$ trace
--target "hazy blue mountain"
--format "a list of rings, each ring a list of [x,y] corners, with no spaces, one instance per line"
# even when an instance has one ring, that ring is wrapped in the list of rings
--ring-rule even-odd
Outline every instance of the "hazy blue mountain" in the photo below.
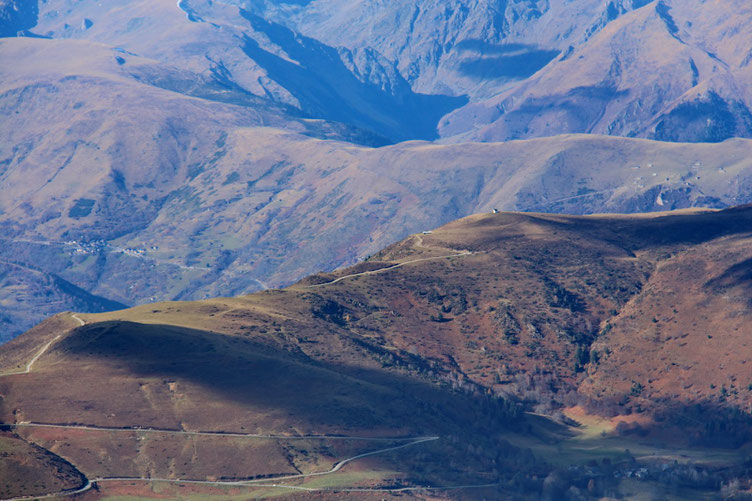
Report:
[[[397,61],[398,68],[417,91],[433,93],[466,94],[474,100],[492,96],[501,90],[529,77],[571,46],[577,46],[585,42],[609,23],[623,14],[646,4],[647,0],[578,0],[566,2],[552,2],[536,0],[410,0],[399,2],[387,2],[376,0],[314,0],[310,2],[248,2],[266,15],[285,21],[300,31],[330,44],[358,48],[373,47],[388,58]]]
[[[177,3],[121,0],[99,4],[69,0],[52,0],[39,4],[38,22],[32,29],[33,34],[53,38],[73,38],[98,42],[200,74],[206,78],[300,110],[307,117],[341,122],[368,129],[390,141],[418,138],[431,139],[436,138],[436,125],[441,116],[466,102],[465,98],[425,95],[414,92],[391,62],[372,49],[351,50],[329,46],[233,5],[203,0],[181,0]]]
[[[0,315],[0,343],[5,342],[27,330],[31,325],[41,322],[46,318],[62,311],[104,312],[126,308],[124,304],[94,295],[52,273],[46,272],[41,268],[23,261],[13,262],[0,258],[0,301],[2,308]],[[22,255],[15,257],[23,259]]]
[[[563,53],[529,79],[490,98],[473,103],[445,117],[440,127],[442,135],[457,140],[493,141],[579,132],[650,138],[664,141],[715,142],[734,137],[752,137],[752,97],[751,34],[746,28],[752,21],[752,5],[741,0],[718,3],[709,3],[697,0],[667,1],[650,3],[617,19],[587,41]]]
[[[592,133],[648,138],[666,141],[713,142],[737,136],[752,137],[750,38],[747,27],[752,20],[752,7],[742,0],[709,3],[699,0],[577,0],[561,2],[518,0],[412,0],[404,2],[316,0],[309,2],[251,2],[259,12],[285,21],[299,31],[333,45],[360,48],[372,47],[394,62],[415,91],[469,96],[471,103],[441,119],[440,134],[448,140],[494,141],[547,136],[565,133]]]
[[[565,133],[594,133],[670,141],[711,142],[737,136],[752,137],[752,101],[747,90],[750,82],[747,25],[752,18],[750,7],[742,0],[733,0],[720,6],[696,0],[575,0],[561,4],[538,0],[411,0],[403,2],[322,0],[300,1],[241,0],[223,2],[180,0],[177,4],[119,0],[101,5],[70,0],[51,0],[38,4],[6,1],[0,8],[0,30],[8,36],[18,33],[55,38],[78,38],[103,43],[197,73],[209,79],[299,110],[306,117],[346,123],[370,131],[387,142],[418,139],[493,141],[547,136]]]

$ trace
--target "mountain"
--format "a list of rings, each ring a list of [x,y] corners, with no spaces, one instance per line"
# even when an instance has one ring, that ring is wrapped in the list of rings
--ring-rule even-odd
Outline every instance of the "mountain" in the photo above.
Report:
[[[19,0],[3,0],[0,4],[0,37],[10,37],[15,36],[20,32],[22,33],[31,28],[36,24],[38,13],[38,5],[34,2],[27,2]]]
[[[592,213],[723,207],[751,201],[748,189],[748,142],[732,139],[713,147],[572,135],[482,146],[464,139],[486,141],[573,131],[648,136],[661,140],[721,140],[729,135],[745,135],[744,61],[733,59],[743,46],[745,8],[738,5],[739,18],[701,10],[711,8],[695,3],[575,1],[559,7],[544,2],[49,2],[0,3],[0,258],[62,279],[108,302],[131,305],[161,300],[243,294],[269,286],[284,286],[314,271],[352,264],[407,235],[476,212],[494,209]],[[571,112],[567,120],[551,119],[562,108],[523,107],[499,117],[497,104],[543,85],[598,89],[609,58],[618,57],[628,100],[556,101]],[[27,290],[27,307],[4,314],[14,336],[53,311],[35,285]],[[671,92],[653,92],[669,74],[681,76],[695,66],[697,84],[691,79],[669,78]],[[706,88],[708,99],[697,106],[676,103]],[[436,137],[441,118],[442,144],[395,140]],[[581,125],[599,115],[601,123],[618,117],[622,126]],[[530,109],[549,125],[525,125]],[[640,113],[621,113],[635,95]],[[671,111],[658,101],[668,95],[677,106]],[[667,50],[663,56],[649,54],[657,42]],[[53,283],[28,275],[25,284]],[[661,71],[645,71],[644,63],[663,68]]]
[[[57,315],[0,348],[1,420],[16,439],[35,443],[76,466],[103,494],[180,497],[190,485],[192,496],[205,495],[232,487],[237,495],[283,494],[285,488],[321,490],[331,499],[346,498],[353,487],[376,496],[397,488],[418,499],[417,487],[453,500],[526,496],[562,499],[568,491],[587,499],[648,494],[659,497],[718,496],[748,474],[745,443],[749,442],[749,375],[743,351],[747,329],[752,206],[718,211],[693,209],[663,214],[572,216],[531,213],[503,213],[474,215],[400,241],[354,267],[315,275],[290,287],[242,297],[153,304],[101,315]],[[331,468],[341,458],[354,458],[339,468]],[[561,416],[558,423],[540,415]]]
[[[526,79],[570,47],[582,44],[619,16],[645,4],[647,0],[625,0],[605,2],[601,0],[578,0],[565,3],[518,0],[412,0],[400,2],[321,0],[307,2],[249,2],[267,16],[292,25],[295,29],[329,44],[361,49],[370,47],[397,63],[397,67],[416,90],[434,94],[468,95],[473,102],[493,96],[501,90]]]
[[[315,0],[308,2],[249,2],[261,13],[328,44],[360,49],[372,48],[394,62],[415,91],[468,96],[470,103],[442,118],[438,130],[445,141],[499,141],[576,133],[595,133],[678,142],[709,142],[752,135],[752,100],[747,89],[750,83],[748,26],[752,11],[743,0],[724,2],[653,0],[577,0],[564,3],[514,0],[475,0],[468,3],[448,0],[413,0],[406,2]]]
[[[227,3],[200,0],[162,1],[158,2],[121,0],[100,5],[69,0],[54,0],[39,3],[36,23],[30,31],[33,35],[59,39],[79,39],[108,45],[198,74],[210,84],[232,88],[297,109],[306,117],[341,122],[367,129],[393,142],[408,139],[432,139],[436,137],[436,124],[441,116],[467,101],[462,98],[416,94],[390,62],[372,50],[350,50],[328,46]]]
[[[126,308],[123,304],[93,295],[56,275],[45,272],[41,269],[28,264],[0,261],[0,303],[3,309],[0,319],[2,330],[0,334],[0,342],[5,342],[27,329],[29,322],[40,322],[49,316],[68,310],[95,312],[111,311]]]
[[[82,292],[56,273],[72,265],[95,282],[103,268],[97,259],[87,261],[104,243],[150,222],[180,181],[192,177],[223,155],[218,152],[228,129],[253,125],[270,125],[317,136],[380,143],[378,136],[339,124],[298,118],[286,108],[234,89],[210,83],[194,74],[90,42],[19,38],[0,41],[1,60],[18,62],[3,66],[0,99],[5,117],[0,145],[0,178],[4,242],[13,242],[3,255],[4,341],[30,327],[29,323],[73,306],[86,312],[121,306],[117,301],[81,297]],[[45,224],[62,218],[69,221],[61,225],[45,230]],[[90,213],[102,214],[96,225],[86,224]],[[207,133],[217,134],[202,143],[212,149],[209,155],[199,143]],[[134,173],[144,192],[126,182]],[[205,155],[197,162],[189,162],[185,154]],[[139,257],[139,252],[121,248],[122,254]],[[183,169],[181,179],[175,180],[175,169]],[[79,285],[88,281],[70,277]],[[141,268],[147,274],[150,262]]]
[[[27,61],[1,70],[0,107],[6,111],[0,143],[0,224],[3,230],[0,258],[51,273],[97,296],[128,305],[168,299],[198,299],[210,296],[235,295],[291,283],[315,271],[351,264],[412,233],[473,213],[498,208],[582,213],[651,211],[700,206],[723,207],[752,200],[748,189],[750,141],[735,140],[716,145],[679,145],[609,137],[567,136],[509,143],[441,145],[425,142],[408,142],[377,148],[352,143],[378,141],[372,134],[337,123],[300,118],[284,107],[233,88],[206,83],[193,73],[86,41],[15,38],[0,41],[0,59]],[[43,295],[28,304],[28,313],[14,312],[15,334],[30,326],[50,310]]]
[[[752,15],[749,4],[742,1],[725,2],[721,5],[698,0],[684,1],[661,0],[652,2],[611,22],[586,42],[573,46],[525,81],[490,98],[473,103],[443,118],[440,127],[441,135],[456,140],[495,141],[579,132],[683,142],[707,142],[722,141],[730,137],[749,137],[752,133],[752,97],[748,90],[751,79],[748,26]]]
[[[711,142],[752,135],[749,59],[746,30],[752,11],[743,0],[726,1],[722,7],[699,0],[577,0],[563,4],[522,0],[413,0],[406,2],[319,0],[301,2],[181,0],[177,3],[122,0],[102,6],[69,0],[57,0],[21,5],[7,0],[0,15],[0,29],[7,36],[17,33],[61,39],[83,39],[115,47],[202,75],[209,83],[225,85],[296,109],[306,117],[345,123],[372,132],[390,142],[441,137],[446,141],[498,141],[578,133],[594,133],[680,142]]]

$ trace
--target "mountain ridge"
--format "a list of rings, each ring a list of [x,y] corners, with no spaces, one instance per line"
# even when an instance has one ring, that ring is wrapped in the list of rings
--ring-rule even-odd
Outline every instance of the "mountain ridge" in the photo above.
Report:
[[[751,12],[743,2],[728,6],[736,12],[734,18],[727,18],[703,2],[671,2],[657,1],[619,17],[585,43],[564,54],[520,85],[484,101],[473,103],[444,117],[439,127],[443,138],[489,141],[550,135],[566,132],[586,132],[682,142],[714,142],[737,136],[749,136],[752,122],[749,93],[744,90],[750,75],[736,48],[744,46],[739,29]]]
[[[183,431],[219,432],[206,438],[205,451],[226,451],[220,433],[276,434],[290,428],[299,435],[392,436],[436,436],[428,455],[413,463],[402,456],[384,460],[392,473],[382,479],[412,486],[444,474],[444,484],[493,486],[495,495],[541,492],[556,460],[539,457],[567,447],[568,482],[578,485],[588,474],[579,469],[595,458],[612,457],[619,472],[636,462],[650,472],[653,453],[668,462],[700,444],[712,449],[749,440],[748,419],[736,409],[747,407],[752,397],[739,383],[749,378],[743,351],[730,352],[747,325],[746,302],[727,301],[715,293],[719,286],[732,296],[748,290],[752,206],[720,210],[692,209],[662,214],[574,216],[536,213],[487,213],[470,216],[396,243],[356,267],[315,276],[282,290],[270,290],[243,297],[145,305],[117,312],[77,316],[85,325],[72,328],[74,317],[61,313],[0,348],[0,362],[6,372],[38,356],[32,372],[0,377],[6,407],[0,418],[24,439],[43,444],[67,443],[64,456],[91,478],[113,478],[125,471],[140,482],[149,480],[134,462],[123,461],[141,428],[159,440],[142,453],[157,470],[165,466],[159,451],[180,447]],[[596,432],[597,438],[570,439],[577,432],[541,419],[540,414],[610,423]],[[212,479],[211,466],[194,458],[175,471],[178,478]],[[248,478],[247,468],[259,472],[255,452],[225,469],[226,478]],[[623,447],[645,449],[633,433],[665,441],[638,460],[623,453]],[[726,452],[721,464],[731,479],[740,474],[743,452]],[[310,466],[299,448],[292,448],[293,465],[306,472]],[[273,459],[278,476],[284,464],[272,448],[257,453]],[[704,469],[711,459],[684,455],[692,468]],[[713,345],[720,358],[708,357],[696,344]],[[671,480],[650,477],[645,486],[657,489]],[[666,372],[667,355],[684,367]],[[427,470],[421,463],[436,455],[443,459]],[[447,471],[446,457],[466,457]],[[118,440],[100,438],[114,429],[122,430]],[[615,488],[613,471],[599,481]],[[100,451],[98,465],[87,459],[92,450]],[[510,481],[513,473],[527,477],[525,484]],[[331,452],[317,451],[318,461],[327,461]],[[708,337],[706,325],[724,325]],[[80,386],[63,383],[75,373]],[[86,406],[59,405],[71,401],[86,401]],[[697,412],[713,412],[697,424]],[[657,321],[643,310],[655,307]],[[52,340],[47,350],[39,355],[39,346]],[[641,364],[628,364],[640,352]],[[492,459],[489,450],[504,451]]]
[[[289,114],[285,108],[227,87],[190,87],[190,73],[85,41],[63,40],[3,39],[0,52],[13,59],[20,50],[30,55],[28,66],[17,65],[4,81],[0,107],[9,111],[1,150],[0,185],[9,196],[0,200],[0,222],[6,235],[1,258],[30,263],[45,263],[44,269],[94,294],[128,305],[163,299],[185,299],[238,294],[291,283],[315,270],[350,265],[409,234],[479,211],[513,209],[570,212],[629,212],[699,206],[723,207],[749,201],[749,140],[733,140],[717,145],[685,145],[606,137],[574,135],[504,143],[440,145],[416,141],[375,148],[311,137],[370,142],[378,138],[340,124],[305,119]],[[40,58],[52,58],[42,75],[33,68]],[[87,61],[76,64],[69,56],[87,49]],[[32,321],[19,318],[14,323],[28,327]],[[590,165],[604,166],[600,173],[591,173]],[[37,312],[55,313],[39,303]]]

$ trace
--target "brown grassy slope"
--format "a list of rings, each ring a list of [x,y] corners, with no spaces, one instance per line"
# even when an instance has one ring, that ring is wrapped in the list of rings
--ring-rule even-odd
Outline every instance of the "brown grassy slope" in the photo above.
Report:
[[[82,316],[88,325],[78,328],[50,322],[0,348],[2,367],[16,365],[53,335],[62,336],[27,374],[0,378],[2,420],[88,424],[102,426],[295,434],[308,433],[379,435],[438,434],[448,439],[431,446],[436,463],[395,458],[372,464],[411,473],[419,481],[484,481],[515,473],[519,456],[500,439],[514,422],[488,393],[515,395],[545,410],[583,397],[605,402],[620,401],[622,410],[646,409],[657,414],[692,402],[707,404],[712,394],[689,387],[669,390],[677,379],[668,362],[682,363],[681,380],[726,388],[731,395],[715,404],[749,406],[751,394],[741,391],[740,382],[748,378],[743,361],[744,296],[749,280],[747,269],[752,207],[721,211],[686,211],[660,215],[586,217],[508,213],[476,215],[407,239],[383,250],[366,266],[316,277],[282,290],[274,290],[243,297],[146,305],[118,312]],[[105,433],[102,439],[61,434],[72,446],[57,446],[53,434],[31,430],[28,437],[87,467],[84,473],[111,474],[122,469],[117,457],[138,457],[133,474],[155,471],[201,479],[216,475],[203,459],[184,450],[191,445],[153,439],[139,447]],[[276,449],[263,452],[281,473],[286,468],[312,468]],[[223,471],[230,478],[245,478],[261,472],[252,457]],[[170,467],[163,453],[180,450],[183,464]],[[210,442],[200,457],[213,458],[224,448]],[[707,330],[720,320],[729,327],[707,338]],[[643,383],[642,394],[633,394],[632,380]],[[329,284],[325,281],[362,272],[367,273]],[[728,353],[721,371],[717,355]],[[660,331],[642,332],[646,323]],[[96,450],[101,462],[87,459]]]
[[[652,303],[652,293],[663,297],[661,307],[690,322],[701,325],[701,316],[714,311],[712,319],[732,312],[721,304],[740,304],[717,292],[739,274],[743,288],[745,240],[750,229],[750,208],[719,212],[688,212],[665,215],[580,217],[531,214],[490,214],[470,217],[445,226],[430,234],[413,236],[384,250],[363,266],[309,279],[288,289],[232,299],[220,299],[191,303],[168,303],[138,307],[126,311],[86,317],[91,321],[122,321],[174,326],[241,337],[247,341],[346,367],[355,374],[360,366],[375,369],[395,363],[420,366],[458,387],[475,382],[502,392],[521,393],[574,388],[583,374],[577,372],[586,362],[591,348],[620,357],[619,350],[629,343],[631,350],[673,349],[649,336],[644,345],[628,335],[627,319],[655,324],[649,314],[637,314],[640,305]],[[693,259],[699,253],[714,261],[712,271],[698,280]],[[600,365],[589,365],[594,378],[608,376],[608,358],[600,357]],[[329,285],[309,286],[365,269],[370,272]],[[114,324],[106,329],[125,329],[134,335],[142,329],[134,324]],[[726,241],[737,241],[734,253],[705,250],[726,247]],[[670,299],[667,282],[682,293],[681,299]],[[650,357],[647,353],[637,358],[648,371]],[[681,274],[671,278],[667,270],[680,269]],[[404,265],[384,271],[372,271],[400,263]],[[696,302],[686,303],[691,289]],[[473,254],[444,257],[467,251]],[[744,316],[730,315],[742,323]],[[104,329],[93,325],[82,329]]]
[[[77,469],[58,456],[40,447],[27,443],[14,434],[6,431],[0,431],[0,496],[4,499],[22,496],[28,496],[39,495],[81,487],[86,481]]]
[[[304,282],[289,289],[235,299],[221,299],[199,303],[168,303],[166,307],[145,306],[96,318],[132,320],[153,323],[172,323],[229,333],[245,332],[261,340],[275,339],[282,346],[296,343],[307,355],[340,363],[352,357],[352,343],[389,366],[393,358],[409,360],[413,353],[425,359],[456,386],[467,384],[464,374],[485,385],[494,386],[494,381],[522,371],[554,373],[557,383],[566,384],[574,376],[572,360],[576,341],[590,340],[610,311],[623,305],[639,288],[650,269],[650,263],[631,261],[629,251],[578,230],[570,217],[503,214],[468,218],[428,235],[415,236],[376,255],[377,267],[406,263],[398,268],[313,288],[306,285],[350,274],[359,267]],[[610,273],[617,278],[613,284],[601,279]],[[467,250],[474,254],[443,258]],[[333,332],[341,338],[332,346]]]
[[[28,363],[40,350],[44,345],[51,341],[59,334],[66,332],[79,324],[68,314],[61,314],[49,318],[39,324],[28,331],[29,335],[18,337],[12,340],[4,345],[9,347],[4,354],[1,373],[22,371],[25,370]]]
[[[662,216],[594,216],[582,218],[569,216],[504,214],[474,216],[445,226],[430,234],[413,236],[384,250],[362,266],[309,279],[287,290],[273,291],[240,298],[144,306],[121,312],[88,317],[93,320],[122,320],[179,326],[229,334],[243,333],[256,341],[279,348],[300,350],[307,355],[339,363],[348,358],[348,342],[367,340],[367,348],[397,354],[414,352],[441,364],[458,363],[461,370],[487,386],[516,373],[551,373],[557,382],[572,380],[576,346],[587,348],[596,339],[607,321],[611,325],[608,337],[600,338],[595,346],[614,338],[634,309],[649,302],[669,269],[681,269],[680,277],[692,278],[693,256],[707,254],[718,271],[693,285],[698,304],[735,303],[717,292],[743,271],[744,238],[748,229],[749,208],[728,211],[678,213]],[[663,299],[662,308],[688,308],[683,314],[695,322],[698,309],[676,300]],[[364,270],[370,273],[319,287],[308,286]],[[327,339],[322,348],[307,341],[319,339]],[[726,247],[726,241],[737,241],[733,254]],[[380,272],[372,272],[401,262],[403,266]],[[639,320],[652,321],[653,315],[633,315]],[[441,258],[466,250],[473,254]],[[686,282],[678,290],[687,291],[693,282]],[[705,249],[726,248],[725,254]],[[722,271],[730,267],[732,271],[724,277]],[[715,308],[726,314],[728,308]]]
[[[437,479],[487,481],[498,477],[497,464],[481,462],[488,453],[479,447],[467,456],[466,443],[500,441],[492,454],[505,449],[511,462],[519,455],[498,437],[512,423],[496,402],[484,396],[443,390],[415,358],[397,361],[395,370],[384,370],[373,354],[340,331],[330,329],[325,321],[293,319],[295,295],[276,310],[245,300],[206,303],[197,309],[190,303],[157,305],[141,320],[164,321],[154,324],[105,320],[66,332],[39,361],[30,374],[0,377],[0,393],[3,397],[0,420],[10,422],[78,423],[103,427],[143,427],[176,430],[274,434],[284,436],[315,434],[387,437],[421,436],[437,432],[446,437],[463,437],[442,444],[433,460],[425,461],[410,473],[428,483]],[[178,435],[151,435],[135,442],[136,433],[21,428],[24,437],[52,449],[79,466],[87,476],[164,476],[183,479],[244,478],[328,470],[336,460],[392,445],[388,442],[310,440],[306,442],[215,437],[191,439]],[[364,464],[404,473],[414,456],[387,456]],[[445,471],[439,459],[448,455],[466,460],[467,467]],[[165,323],[173,316],[203,328],[191,329]],[[243,461],[227,461],[225,456],[241,448],[246,456]],[[21,349],[18,340],[3,346],[9,354]],[[20,337],[41,340],[42,332]],[[300,349],[305,343],[316,347],[311,350]]]
[[[645,389],[634,399],[639,402],[671,401],[691,404],[705,401],[733,405],[749,410],[752,400],[752,366],[748,365],[750,321],[749,314],[752,273],[750,239],[752,228],[744,210],[726,212],[727,221],[718,220],[719,227],[729,221],[738,222],[740,230],[682,250],[666,249],[666,253],[640,295],[628,303],[617,316],[608,322],[608,331],[592,348],[603,354],[598,364],[592,366],[590,376],[583,384],[582,391],[597,397],[620,396],[631,392],[632,387],[639,384]]]
[[[191,436],[168,433],[147,433],[136,431],[83,430],[55,428],[22,428],[17,431],[24,439],[44,447],[56,454],[68,458],[91,477],[140,477],[147,473],[156,478],[179,478],[186,479],[257,478],[329,470],[336,461],[368,451],[400,444],[397,442],[379,442],[323,440],[286,440],[220,436]]]
[[[314,364],[293,353],[288,354],[237,336],[227,336],[165,325],[146,325],[127,323],[101,323],[79,329],[57,343],[39,367],[30,374],[2,384],[7,388],[5,392],[4,420],[8,421],[12,410],[16,420],[49,422],[51,404],[55,409],[54,422],[90,424],[119,427],[137,424],[168,429],[240,431],[244,428],[255,433],[288,432],[292,429],[304,429],[308,433],[329,433],[357,428],[360,421],[380,422],[401,434],[401,424],[407,416],[387,413],[384,405],[367,405],[358,398],[359,387],[370,388],[369,395],[379,403],[398,397],[384,381],[381,385],[355,379],[343,378],[341,372]],[[339,406],[339,412],[333,414],[329,408],[333,405]],[[66,407],[63,402],[80,402]],[[97,384],[104,379],[109,380],[107,385]],[[55,374],[55,380],[50,381],[48,374]],[[40,399],[39,394],[47,394],[48,398]]]

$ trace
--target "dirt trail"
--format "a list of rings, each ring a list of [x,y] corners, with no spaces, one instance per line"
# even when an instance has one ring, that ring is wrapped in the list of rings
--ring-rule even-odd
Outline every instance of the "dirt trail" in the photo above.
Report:
[[[27,364],[25,370],[20,370],[8,372],[1,372],[0,377],[23,374],[27,374],[31,372],[33,366],[38,359],[57,341],[62,337],[61,333],[44,345],[36,354]],[[71,317],[79,323],[79,326],[83,326],[87,324],[76,314],[72,314]]]
[[[229,437],[287,440],[338,440],[384,442],[413,442],[417,440],[434,439],[439,437],[375,437],[332,435],[285,435],[263,434],[252,434],[232,432],[210,431],[190,431],[135,427],[122,428],[110,427],[103,427],[91,425],[76,425],[29,422],[22,422],[8,425],[15,428],[49,428],[94,431],[167,434],[191,436],[206,436]]]
[[[407,443],[360,454],[340,461],[334,464],[332,468],[326,471],[303,474],[289,475],[278,477],[272,480],[268,479],[233,481],[220,481],[176,479],[137,477],[107,477],[90,479],[82,488],[43,495],[19,497],[4,499],[0,501],[21,501],[29,499],[40,499],[61,496],[69,496],[89,491],[96,483],[122,481],[138,481],[182,484],[219,486],[254,487],[270,487],[309,490],[318,490],[268,482],[276,482],[286,480],[294,480],[333,474],[339,471],[342,467],[351,462],[362,458],[397,450],[426,442],[438,440],[439,436],[430,436],[428,437],[405,438],[391,439],[395,440],[407,440]],[[82,429],[91,429],[86,427],[61,425],[44,425],[29,423],[24,423],[13,426],[43,426]],[[349,492],[386,491],[390,489],[342,489]],[[346,439],[346,437],[309,436],[308,439],[315,438],[328,439],[335,438]],[[353,437],[357,440],[367,440],[362,437]],[[121,431],[135,431],[133,430],[113,429]],[[178,433],[191,434],[191,432],[174,432]],[[154,430],[135,430],[139,431],[156,431]],[[389,440],[382,438],[378,438],[375,440]],[[292,437],[278,436],[286,439]],[[413,489],[425,489],[422,487],[417,487]]]
[[[343,276],[325,283],[310,285],[306,287],[311,288],[316,288],[334,284],[347,279],[354,278],[359,276],[372,275],[388,271],[407,265],[420,262],[458,257],[462,257],[472,255],[474,252],[466,251],[461,251],[461,252],[449,255],[438,256],[418,259],[403,262],[387,267]]]

